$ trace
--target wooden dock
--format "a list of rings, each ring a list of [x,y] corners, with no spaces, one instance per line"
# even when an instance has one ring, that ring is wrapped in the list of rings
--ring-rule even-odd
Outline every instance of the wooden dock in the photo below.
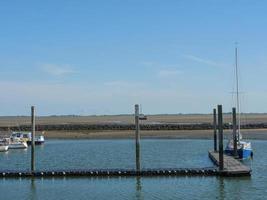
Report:
[[[224,161],[224,169],[218,173],[221,173],[221,176],[250,176],[251,174],[251,169],[243,164],[238,160],[237,160],[231,156],[225,155],[224,153],[223,157]],[[215,165],[219,166],[219,152],[209,151],[209,156],[212,161]]]

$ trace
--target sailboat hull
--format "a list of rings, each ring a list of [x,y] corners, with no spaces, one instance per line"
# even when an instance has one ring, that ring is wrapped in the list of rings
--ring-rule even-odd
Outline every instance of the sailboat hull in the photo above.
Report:
[[[238,156],[238,158],[241,159],[247,159],[253,157],[253,153],[252,149],[239,149],[237,150]],[[234,154],[234,150],[232,149],[225,149],[225,153],[228,155],[233,156]]]

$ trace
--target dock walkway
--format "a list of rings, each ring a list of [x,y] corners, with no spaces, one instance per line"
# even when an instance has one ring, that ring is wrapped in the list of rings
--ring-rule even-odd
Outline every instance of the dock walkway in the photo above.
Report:
[[[250,176],[251,174],[251,169],[243,164],[238,160],[230,156],[224,154],[224,170],[220,172],[222,176]],[[219,166],[219,152],[209,151],[209,156],[212,161],[215,165]]]
[[[55,170],[45,170],[41,171],[37,170],[32,173],[29,171],[14,171],[10,170],[0,171],[0,178],[11,177],[9,178],[30,177],[73,177],[77,176],[98,177],[110,177],[133,176],[251,176],[251,169],[244,165],[239,161],[230,156],[224,155],[224,170],[220,171],[217,167],[219,163],[219,153],[215,152],[209,151],[209,156],[210,158],[216,166],[212,167],[196,168],[173,168],[145,169],[141,169],[141,171],[137,171],[134,169],[77,169]]]

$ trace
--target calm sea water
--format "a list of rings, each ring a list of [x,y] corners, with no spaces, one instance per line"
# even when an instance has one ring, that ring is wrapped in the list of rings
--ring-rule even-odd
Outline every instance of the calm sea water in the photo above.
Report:
[[[0,199],[113,199],[224,199],[264,199],[267,194],[267,141],[252,140],[252,144],[254,149],[254,160],[244,162],[253,169],[252,177],[240,178],[198,177],[154,177],[136,178],[132,177],[128,178],[124,177],[118,178],[42,178],[32,179],[28,178],[12,179],[4,178],[0,180]],[[118,168],[133,169],[135,166],[135,148],[133,140],[48,140],[44,146],[38,146],[36,150],[36,169],[71,169]],[[181,140],[147,139],[142,141],[141,145],[142,153],[142,168],[185,167],[208,167],[213,166],[208,157],[207,152],[213,145],[211,140]],[[30,148],[27,150],[11,150],[5,153],[0,153],[0,170],[28,170],[30,167]]]

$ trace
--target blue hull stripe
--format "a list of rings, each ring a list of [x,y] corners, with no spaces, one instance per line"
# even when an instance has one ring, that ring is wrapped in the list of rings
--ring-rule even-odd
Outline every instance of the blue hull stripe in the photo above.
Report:
[[[240,159],[246,159],[251,157],[252,155],[252,149],[240,149],[236,152],[238,152],[238,155]],[[230,149],[226,149],[225,152],[225,153],[229,155],[233,155],[234,154],[234,150]]]

